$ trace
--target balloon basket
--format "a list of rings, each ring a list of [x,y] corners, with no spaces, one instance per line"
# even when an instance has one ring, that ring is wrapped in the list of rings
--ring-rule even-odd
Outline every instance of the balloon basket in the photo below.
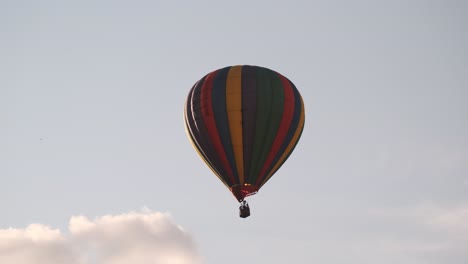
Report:
[[[248,218],[246,217],[250,216],[250,208],[248,204],[244,199],[241,203],[240,207],[239,208],[239,216],[242,218]]]

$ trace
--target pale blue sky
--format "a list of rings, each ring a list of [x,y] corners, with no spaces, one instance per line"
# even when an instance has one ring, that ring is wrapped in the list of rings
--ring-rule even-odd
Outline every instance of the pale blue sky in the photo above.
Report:
[[[70,216],[81,214],[92,218],[108,214],[119,214],[146,207],[156,211],[169,212],[177,223],[190,232],[205,263],[291,263],[334,263],[465,264],[468,260],[468,39],[468,1],[256,1],[12,1],[0,0],[0,230],[10,227],[23,228],[32,223],[39,223],[66,231]],[[237,202],[198,157],[186,137],[183,124],[183,106],[187,93],[195,81],[214,69],[235,64],[249,64],[267,67],[282,73],[294,82],[302,94],[306,109],[306,125],[301,141],[288,161],[258,194],[251,198],[252,216],[246,219],[238,218]]]

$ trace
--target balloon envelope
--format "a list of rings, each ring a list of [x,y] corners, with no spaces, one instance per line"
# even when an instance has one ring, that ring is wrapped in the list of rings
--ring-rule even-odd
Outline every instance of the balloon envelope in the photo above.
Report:
[[[194,147],[205,162],[218,177],[230,190],[238,201],[242,201],[245,197],[256,193],[273,175],[287,159],[294,149],[301,135],[305,120],[304,106],[302,98],[299,92],[292,82],[282,75],[267,68],[255,66],[231,66],[216,70],[206,75],[196,83],[190,91],[185,106],[185,122],[187,133]]]

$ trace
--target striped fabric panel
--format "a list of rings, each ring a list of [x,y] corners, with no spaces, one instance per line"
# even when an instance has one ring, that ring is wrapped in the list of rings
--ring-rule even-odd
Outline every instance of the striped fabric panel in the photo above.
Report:
[[[234,66],[217,70],[208,74],[195,84],[190,93],[186,103],[185,119],[189,138],[200,155],[217,176],[229,187],[248,185],[257,187],[248,190],[255,190],[264,185],[286,160],[292,152],[300,137],[304,124],[304,108],[302,99],[296,88],[287,78],[276,72],[265,68],[254,66]]]
[[[284,106],[284,94],[282,85],[280,79],[276,73],[270,70],[263,68],[257,68],[257,102],[256,125],[254,143],[253,142],[252,159],[253,165],[251,168],[250,175],[248,183],[254,185],[259,178],[261,169],[264,164],[280,124]]]
[[[235,160],[234,155],[231,139],[231,134],[229,125],[227,105],[226,86],[228,74],[231,67],[225,67],[227,68],[220,69],[213,78],[213,82],[212,87],[206,86],[207,88],[211,90],[212,99],[211,100],[211,106],[213,110],[214,118],[216,129],[213,133],[217,133],[221,141],[222,149],[224,152],[219,155],[224,155],[226,158],[225,166],[230,172],[234,184],[239,184],[239,179]],[[211,92],[207,90],[207,94],[208,93]]]
[[[291,126],[291,122],[293,121],[295,100],[293,89],[286,78],[280,75],[279,77],[281,81],[282,88],[284,89],[284,107],[278,131],[269,151],[267,158],[263,165],[255,184],[257,186],[262,182],[266,175],[268,169],[270,171],[274,164],[273,162],[278,161],[278,157],[280,153],[280,149],[284,151],[281,147],[287,136]]]
[[[219,164],[220,164],[216,155],[215,154],[209,139],[207,137],[206,127],[198,125],[202,122],[199,112],[200,108],[198,99],[200,94],[199,91],[204,79],[203,79],[196,83],[190,92],[185,107],[185,119],[186,131],[192,144],[198,153],[210,168],[226,186],[232,185],[224,179],[223,175],[227,175]]]
[[[201,106],[200,108],[203,122],[199,124],[206,127],[207,134],[211,142],[215,152],[215,154],[219,159],[221,163],[220,165],[224,170],[223,178],[231,184],[229,185],[235,185],[237,181],[234,177],[233,173],[232,168],[229,163],[228,158],[225,151],[225,147],[222,143],[222,140],[218,130],[219,124],[216,123],[215,113],[214,111],[219,109],[213,107],[213,90],[220,90],[220,87],[213,87],[215,77],[219,71],[215,71],[207,76],[201,88],[201,95],[200,100]]]
[[[295,88],[294,92],[296,95],[296,104],[294,117],[291,125],[289,129],[287,139],[283,143],[282,149],[278,152],[274,162],[269,166],[272,166],[268,174],[258,186],[259,188],[265,184],[273,175],[284,163],[289,157],[295,148],[298,142],[303,131],[304,126],[305,122],[305,115],[304,104],[302,98],[298,92]]]
[[[238,184],[244,184],[244,169],[243,146],[242,121],[242,84],[241,82],[242,66],[234,66],[229,69],[229,71],[226,82],[226,105],[227,117],[229,124],[230,139],[232,144],[230,146],[233,152],[235,162],[236,172],[239,181]]]

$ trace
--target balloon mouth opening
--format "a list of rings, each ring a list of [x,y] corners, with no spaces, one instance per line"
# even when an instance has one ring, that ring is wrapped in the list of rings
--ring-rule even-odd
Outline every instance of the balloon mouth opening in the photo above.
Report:
[[[230,190],[238,201],[241,202],[247,197],[256,194],[258,191],[258,187],[248,184],[239,184],[230,187]]]

